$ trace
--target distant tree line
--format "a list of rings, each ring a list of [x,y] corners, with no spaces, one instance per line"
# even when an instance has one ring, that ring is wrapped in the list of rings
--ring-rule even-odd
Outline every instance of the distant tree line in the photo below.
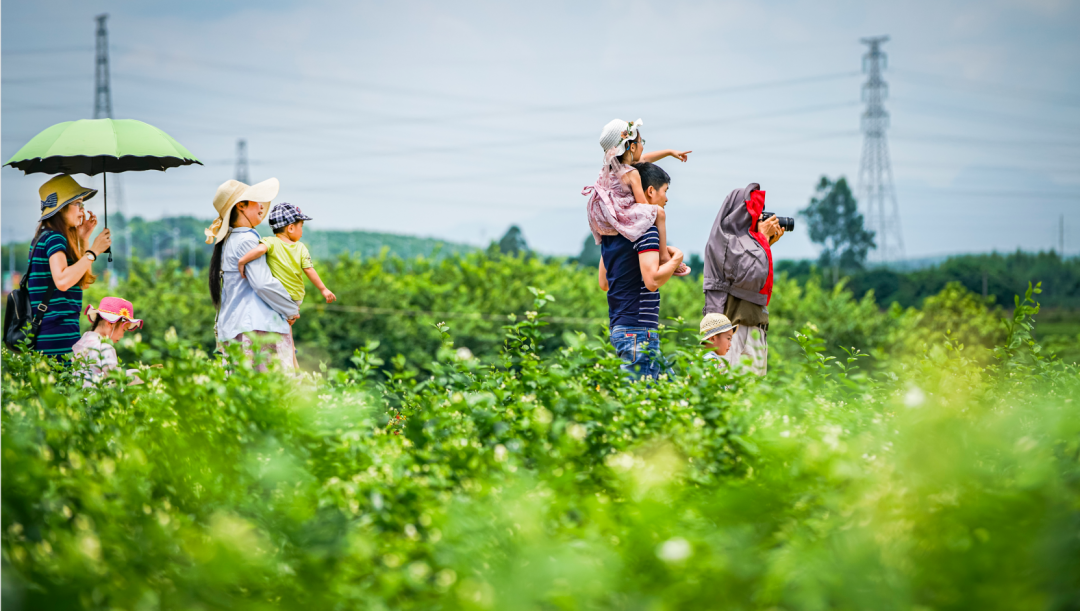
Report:
[[[212,253],[212,245],[205,244],[204,230],[212,221],[191,216],[169,217],[156,220],[146,220],[136,216],[128,220],[122,215],[115,214],[109,216],[109,226],[113,234],[114,271],[125,277],[129,270],[128,253],[140,260],[155,260],[162,263],[176,261],[181,268],[205,269]],[[437,239],[377,232],[321,230],[314,221],[304,230],[304,240],[315,258],[333,258],[343,254],[351,254],[363,257],[377,257],[383,252],[408,260],[418,256],[439,258],[443,256],[465,254],[478,250],[475,246],[442,241]],[[0,264],[6,273],[12,267],[21,274],[25,272],[29,246],[29,241],[3,244]],[[107,257],[102,257],[95,266],[95,273],[101,274],[107,268]],[[264,237],[273,234],[267,222],[257,228]],[[130,252],[127,241],[130,235]]]

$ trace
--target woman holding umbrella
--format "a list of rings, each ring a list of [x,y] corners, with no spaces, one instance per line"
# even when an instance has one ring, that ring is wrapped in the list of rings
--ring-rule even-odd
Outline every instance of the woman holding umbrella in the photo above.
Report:
[[[280,282],[272,276],[264,256],[247,264],[244,276],[239,273],[238,261],[250,250],[259,244],[260,237],[255,228],[264,220],[269,208],[269,202],[279,193],[278,179],[273,178],[252,186],[230,179],[218,188],[214,198],[214,206],[219,216],[205,232],[207,244],[215,243],[209,271],[209,287],[212,301],[219,312],[214,331],[219,342],[241,342],[249,358],[254,359],[252,335],[262,335],[269,341],[263,348],[286,369],[293,369],[294,353],[289,326],[299,315],[298,308]]]
[[[84,201],[96,195],[97,191],[83,187],[68,175],[59,175],[46,182],[39,190],[41,213],[37,230],[32,242],[27,286],[31,307],[35,312],[47,299],[47,306],[34,350],[53,356],[71,355],[74,344],[80,339],[79,318],[82,308],[82,290],[97,279],[91,270],[93,260],[112,245],[110,231],[106,228],[94,240],[90,248],[85,247],[98,221],[94,214],[84,210]]]

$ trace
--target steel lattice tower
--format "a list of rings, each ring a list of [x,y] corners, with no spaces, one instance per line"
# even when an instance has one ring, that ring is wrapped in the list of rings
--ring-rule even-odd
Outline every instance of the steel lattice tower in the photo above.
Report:
[[[238,139],[237,144],[235,180],[246,184],[250,184],[249,176],[249,172],[246,143],[246,139]]]
[[[881,262],[902,260],[905,256],[898,206],[894,187],[887,141],[885,132],[889,125],[889,115],[882,103],[887,96],[888,88],[882,77],[887,61],[886,55],[881,49],[881,45],[889,40],[887,36],[860,39],[869,47],[863,58],[863,72],[868,74],[868,79],[862,89],[863,98],[867,105],[861,119],[861,127],[864,134],[864,141],[857,189],[866,209],[867,228],[875,232],[876,258]]]
[[[97,27],[96,33],[95,90],[95,100],[94,119],[112,118],[108,45],[107,21],[108,15],[103,14],[96,17]]]

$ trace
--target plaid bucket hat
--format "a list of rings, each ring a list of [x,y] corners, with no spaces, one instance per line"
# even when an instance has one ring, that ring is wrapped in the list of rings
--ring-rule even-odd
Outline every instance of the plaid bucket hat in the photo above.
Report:
[[[303,214],[298,206],[286,202],[282,202],[274,205],[270,212],[269,217],[271,228],[275,230],[285,227],[290,224],[302,221],[307,221],[314,220],[310,217]]]

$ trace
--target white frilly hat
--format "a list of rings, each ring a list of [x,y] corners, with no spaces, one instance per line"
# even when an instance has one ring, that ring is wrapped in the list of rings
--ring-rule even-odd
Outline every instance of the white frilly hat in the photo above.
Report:
[[[606,154],[613,154],[616,156],[620,156],[625,153],[627,142],[631,142],[637,139],[639,129],[643,123],[640,117],[638,120],[629,122],[619,119],[615,119],[606,124],[601,133],[599,141],[601,146]]]

